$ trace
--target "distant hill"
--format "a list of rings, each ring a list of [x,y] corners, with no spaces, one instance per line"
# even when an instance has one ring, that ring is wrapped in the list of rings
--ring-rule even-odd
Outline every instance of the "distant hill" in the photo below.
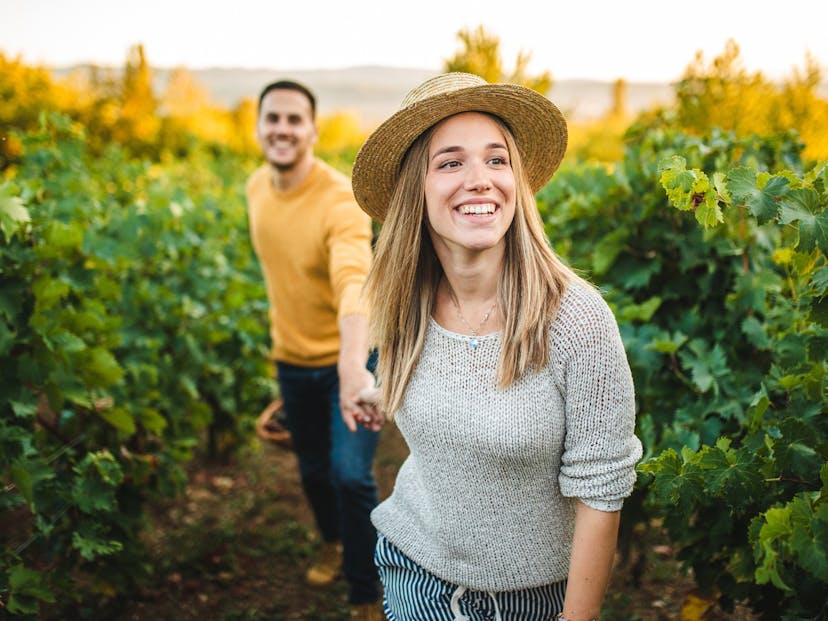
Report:
[[[289,78],[305,83],[317,94],[320,110],[324,114],[336,110],[351,109],[357,111],[366,124],[373,124],[382,120],[397,109],[408,91],[439,72],[423,69],[396,68],[377,66],[361,66],[332,70],[207,69],[190,71],[209,92],[216,102],[233,107],[242,97],[256,97],[262,86],[277,78]],[[554,82],[549,96],[570,118],[593,118],[606,112],[612,104],[613,84],[599,81],[581,80],[563,80]],[[658,103],[672,102],[672,86],[666,83],[629,83],[627,90],[627,105],[630,112],[636,112]]]
[[[293,70],[234,68],[189,69],[196,81],[206,89],[215,103],[228,107],[235,107],[242,98],[256,98],[262,86],[271,81],[282,78],[293,79],[307,84],[317,95],[321,115],[342,110],[354,110],[366,126],[374,125],[395,111],[409,90],[439,72],[425,69],[376,66],[357,66],[339,69]],[[598,117],[605,113],[612,104],[613,83],[585,80],[555,80],[549,96],[570,119],[586,119]],[[673,101],[673,87],[667,83],[643,83],[629,82],[627,86],[627,109],[634,113],[659,103],[664,104]],[[156,92],[163,92],[170,73],[169,69],[154,69]],[[55,75],[62,76],[83,67],[65,67],[52,70]]]

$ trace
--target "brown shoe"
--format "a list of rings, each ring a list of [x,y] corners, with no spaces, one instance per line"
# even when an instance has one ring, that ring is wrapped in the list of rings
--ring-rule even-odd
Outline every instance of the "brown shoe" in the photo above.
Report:
[[[319,556],[307,571],[305,575],[306,582],[313,586],[326,586],[332,583],[340,574],[342,562],[342,546],[337,542],[323,543],[320,550]]]
[[[256,430],[259,437],[265,440],[271,441],[280,446],[289,450],[293,448],[291,435],[285,425],[283,405],[282,401],[277,399],[271,402],[262,412],[257,419],[256,424]]]
[[[381,604],[375,603],[351,605],[350,610],[350,618],[359,621],[385,621],[386,618],[382,610]]]

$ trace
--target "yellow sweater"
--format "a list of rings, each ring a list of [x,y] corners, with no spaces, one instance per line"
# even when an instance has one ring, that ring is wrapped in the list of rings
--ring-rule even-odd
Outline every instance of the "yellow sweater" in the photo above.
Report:
[[[246,186],[251,240],[263,271],[269,303],[270,333],[273,359],[302,366],[318,367],[337,363],[340,344],[338,321],[344,315],[366,313],[361,294],[371,260],[371,220],[356,203],[347,177],[317,158],[309,175],[298,187],[287,191],[280,191],[272,186],[270,166],[265,163],[251,175]]]

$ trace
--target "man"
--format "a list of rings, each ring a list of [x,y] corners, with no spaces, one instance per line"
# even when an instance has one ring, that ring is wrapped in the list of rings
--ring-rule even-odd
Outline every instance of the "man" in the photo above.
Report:
[[[305,86],[289,80],[268,84],[260,94],[256,134],[266,162],[250,176],[246,187],[252,243],[263,271],[269,303],[270,334],[280,390],[305,493],[311,507],[323,542],[320,556],[306,572],[307,583],[320,586],[332,583],[341,568],[348,583],[352,616],[362,619],[382,618],[376,603],[379,597],[378,577],[372,558],[377,536],[368,516],[377,502],[377,491],[371,468],[379,434],[357,425],[354,420],[364,414],[358,403],[359,391],[374,386],[374,377],[366,366],[369,357],[367,319],[360,293],[371,262],[371,222],[354,200],[349,179],[316,157],[312,149],[317,139],[315,96]]]

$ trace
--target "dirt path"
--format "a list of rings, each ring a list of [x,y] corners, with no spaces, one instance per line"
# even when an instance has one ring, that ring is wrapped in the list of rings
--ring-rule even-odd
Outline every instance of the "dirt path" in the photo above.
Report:
[[[270,442],[257,440],[253,448],[230,465],[193,467],[185,495],[154,509],[147,541],[153,555],[151,586],[134,593],[132,598],[113,602],[104,615],[96,613],[94,618],[103,621],[269,621],[293,620],[342,621],[348,619],[344,585],[338,583],[327,589],[309,589],[302,581],[303,572],[317,545],[312,526],[312,518],[303,498],[292,452]],[[661,544],[647,545],[648,570],[639,587],[633,585],[629,568],[617,567],[606,602],[604,621],[664,621],[702,619],[748,620],[748,616],[730,616],[713,610],[702,600],[692,607],[692,582],[680,574],[668,546]],[[381,498],[390,492],[396,472],[408,451],[394,426],[384,429],[375,463]],[[685,615],[679,614],[684,603]]]

